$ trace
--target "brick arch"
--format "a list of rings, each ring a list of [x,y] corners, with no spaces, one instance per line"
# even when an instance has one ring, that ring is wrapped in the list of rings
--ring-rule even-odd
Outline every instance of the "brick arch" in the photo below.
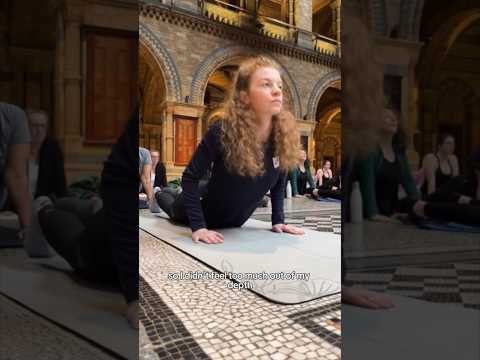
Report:
[[[155,60],[161,72],[166,85],[166,100],[171,101],[182,102],[181,84],[178,70],[173,59],[161,42],[148,27],[140,23],[139,26],[139,37],[141,46],[143,46],[148,50]]]
[[[333,71],[328,73],[318,80],[313,89],[309,98],[307,108],[307,119],[313,120],[316,117],[317,107],[321,97],[328,87],[332,87],[337,89],[341,89],[341,75],[339,71]]]
[[[422,20],[422,14],[425,0],[402,0],[400,8],[400,16],[399,33],[399,37],[403,39],[413,40],[415,41],[419,40],[421,20]]]
[[[190,94],[190,103],[203,105],[205,93],[209,77],[219,68],[227,63],[236,62],[240,62],[249,56],[258,55],[259,52],[243,46],[232,46],[216,49],[211,53],[200,63],[195,72],[193,77]],[[271,58],[274,62],[280,66],[282,73],[285,86],[293,103],[293,113],[295,117],[301,118],[301,104],[298,90],[292,77],[286,68],[278,60],[266,53],[265,55]]]

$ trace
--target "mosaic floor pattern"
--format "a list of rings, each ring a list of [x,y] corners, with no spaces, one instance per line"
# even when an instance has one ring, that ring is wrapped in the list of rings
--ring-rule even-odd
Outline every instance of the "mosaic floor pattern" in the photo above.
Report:
[[[269,302],[246,290],[227,289],[228,280],[202,280],[174,281],[168,279],[168,274],[181,271],[210,271],[210,269],[194,259],[182,254],[167,244],[141,231],[140,238],[140,267],[141,282],[140,305],[141,309],[140,318],[141,325],[140,338],[140,359],[298,359],[339,359],[341,341],[340,294],[297,305],[280,305]]]
[[[46,360],[66,359],[79,360],[101,360],[118,359],[107,354],[88,342],[50,322],[37,315],[0,294],[0,337],[1,341],[0,354],[0,358],[8,360],[23,360],[27,359]]]
[[[466,308],[480,309],[480,260],[471,262],[418,266],[404,266],[374,270],[347,273],[345,281],[346,285],[356,285],[368,288],[372,290],[411,297],[432,302],[457,304]]]

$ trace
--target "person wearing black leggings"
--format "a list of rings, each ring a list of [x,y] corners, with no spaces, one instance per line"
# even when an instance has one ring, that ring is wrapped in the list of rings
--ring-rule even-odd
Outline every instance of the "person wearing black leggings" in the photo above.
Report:
[[[397,212],[406,212],[410,214],[412,219],[416,221],[426,219],[431,219],[443,222],[455,222],[467,225],[480,225],[480,204],[479,200],[473,200],[466,204],[448,202],[441,193],[430,194],[426,200],[421,200],[420,194],[413,181],[407,158],[403,132],[399,128],[399,114],[394,109],[386,108],[385,113],[384,125],[379,148],[363,161],[359,170],[362,195],[364,203],[364,213],[367,218],[376,221],[396,221],[393,217]],[[398,186],[402,184],[407,193],[407,197],[400,200],[398,196]]]
[[[60,199],[54,203],[47,197],[41,197],[35,202],[40,225],[47,241],[72,267],[78,274],[87,280],[95,282],[106,282],[120,288],[127,303],[127,319],[132,327],[138,329],[138,291],[139,279],[138,275],[139,263],[138,222],[138,186],[139,182],[138,163],[138,107],[128,121],[125,131],[113,147],[110,155],[104,165],[101,182],[101,197],[103,201],[103,208],[98,211],[98,204],[86,203],[78,200]]]
[[[282,110],[282,81],[279,68],[272,60],[264,56],[259,56],[245,61],[240,66],[234,82],[232,93],[225,106],[223,119],[212,125],[208,130],[182,175],[182,192],[178,193],[165,189],[154,194],[159,206],[175,221],[190,225],[192,232],[192,240],[196,242],[216,243],[223,242],[223,235],[210,229],[215,228],[240,227],[246,222],[266,193],[270,190],[272,207],[272,231],[303,235],[304,230],[284,223],[283,203],[286,173],[296,165],[299,143],[299,135],[293,116]],[[211,167],[211,176],[207,185],[200,185],[200,180]]]

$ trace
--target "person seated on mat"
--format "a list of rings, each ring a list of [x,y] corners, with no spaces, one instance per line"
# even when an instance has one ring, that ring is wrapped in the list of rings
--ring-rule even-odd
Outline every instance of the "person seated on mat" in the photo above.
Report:
[[[152,162],[151,179],[151,183],[153,184],[153,188],[157,187],[162,188],[168,186],[167,182],[165,165],[160,161],[160,155],[159,151],[155,150],[150,150],[150,154]]]
[[[279,67],[265,55],[245,60],[240,66],[230,95],[224,107],[223,119],[210,126],[185,170],[182,179],[182,192],[178,194],[162,191],[156,192],[156,198],[162,210],[166,212],[171,220],[190,225],[194,242],[217,243],[223,242],[223,235],[211,229],[217,228],[240,227],[247,221],[264,195],[270,190],[272,207],[272,231],[303,235],[304,230],[284,223],[283,203],[286,173],[296,165],[300,140],[295,120],[291,114],[282,110],[282,80]],[[211,177],[206,187],[199,187],[199,181],[213,163]]]
[[[138,107],[130,117],[124,132],[112,149],[111,153],[104,164],[101,180],[101,197],[103,201],[103,207],[98,206],[101,202],[71,198],[61,198],[54,201],[46,196],[38,197],[34,202],[34,206],[44,238],[57,253],[66,260],[78,275],[89,282],[102,283],[117,287],[122,291],[127,303],[126,317],[132,327],[138,329],[138,286],[139,282],[138,275],[139,257],[137,196],[139,176],[137,171],[138,127]]]
[[[333,174],[331,168],[331,161],[329,160],[325,160],[323,165],[321,169],[318,169],[318,170],[315,176],[315,182],[316,188],[320,188],[325,184],[326,184],[331,180],[333,179]]]
[[[47,113],[43,110],[31,109],[27,109],[26,113],[28,118],[31,137],[31,145],[29,161],[29,185],[30,195],[34,198],[43,195],[62,197],[66,196],[67,192],[66,181],[64,167],[64,159],[59,143],[53,138],[48,136],[48,130],[49,118]]]
[[[384,123],[381,131],[380,142],[376,151],[372,152],[368,158],[362,161],[359,169],[361,190],[364,208],[364,216],[372,221],[393,222],[399,223],[397,213],[408,213],[413,221],[434,220],[444,222],[456,222],[468,225],[480,225],[480,207],[475,204],[464,204],[436,201],[423,201],[413,179],[407,157],[405,135],[399,123],[400,116],[399,112],[391,107],[387,107],[384,111]],[[404,199],[399,199],[399,185],[402,185],[407,195]]]
[[[425,181],[422,190],[426,196],[433,193],[439,189],[451,179],[459,175],[459,165],[457,157],[454,153],[455,149],[455,139],[453,135],[446,133],[441,133],[437,139],[437,152],[425,155],[422,164],[425,175]]]
[[[315,187],[315,185],[310,169],[310,163],[307,157],[306,151],[302,149],[299,153],[299,159],[297,165],[291,172],[291,179],[292,193],[293,197],[302,196],[311,193]],[[309,187],[306,187],[308,183]]]
[[[337,174],[327,181],[323,182],[322,186],[315,188],[312,192],[312,197],[317,198],[330,198],[338,200],[341,200],[341,175]]]
[[[146,148],[140,147],[138,148],[139,154],[139,158],[138,162],[139,166],[139,175],[140,179],[139,190],[139,208],[149,208],[153,212],[159,212],[159,210],[154,199],[154,195],[152,183],[151,178],[152,174],[152,160],[149,152]]]
[[[30,224],[30,199],[28,195],[28,159],[30,151],[30,136],[27,119],[23,110],[16,106],[6,103],[0,102],[0,211],[5,210],[7,205],[7,195],[15,211],[18,215],[20,228],[18,234],[19,239],[26,240],[27,234],[27,230]]]

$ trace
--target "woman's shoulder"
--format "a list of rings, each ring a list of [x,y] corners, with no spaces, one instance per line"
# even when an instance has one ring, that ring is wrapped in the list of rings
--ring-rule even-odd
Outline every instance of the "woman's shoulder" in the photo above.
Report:
[[[423,159],[423,165],[431,166],[435,166],[438,164],[438,160],[435,154],[433,153],[428,153],[430,154],[426,154]]]

